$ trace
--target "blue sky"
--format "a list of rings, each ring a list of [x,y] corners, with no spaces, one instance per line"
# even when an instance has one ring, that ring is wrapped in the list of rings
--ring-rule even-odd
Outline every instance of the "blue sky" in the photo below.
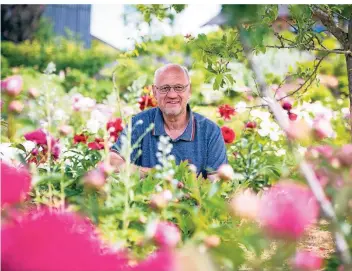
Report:
[[[165,35],[171,35],[180,34],[184,35],[189,33],[195,35],[201,32],[207,32],[216,29],[216,27],[199,27],[218,14],[220,12],[221,6],[217,4],[207,4],[203,5],[199,4],[191,4],[181,13],[176,15],[175,21],[175,25],[172,27],[167,23],[157,21],[153,22],[153,26],[150,28],[145,22],[138,25],[139,29],[136,29],[135,25],[131,24],[135,21],[133,16],[129,16],[129,18],[132,23],[126,27],[124,24],[123,17],[124,5],[118,4],[92,4],[91,23],[91,34],[120,49],[131,49],[136,41],[140,41],[140,37],[143,35],[151,35],[157,38],[158,36]]]

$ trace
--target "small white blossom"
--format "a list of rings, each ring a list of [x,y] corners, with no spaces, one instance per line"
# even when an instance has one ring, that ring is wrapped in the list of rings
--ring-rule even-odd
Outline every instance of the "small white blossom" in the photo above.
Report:
[[[234,105],[236,112],[241,113],[245,112],[247,109],[247,107],[246,109],[247,105],[246,102],[241,101]]]

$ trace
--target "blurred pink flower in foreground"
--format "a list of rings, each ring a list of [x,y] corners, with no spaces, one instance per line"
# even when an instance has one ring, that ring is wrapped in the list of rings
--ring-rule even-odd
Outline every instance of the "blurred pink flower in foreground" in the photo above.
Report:
[[[39,211],[34,211],[23,216],[21,223],[9,224],[3,225],[1,233],[2,243],[1,253],[2,261],[2,269],[10,271],[13,270],[19,271],[24,270],[58,270],[62,271],[67,270],[124,270],[120,268],[127,265],[127,258],[122,254],[117,254],[110,251],[103,251],[103,250],[94,232],[94,228],[82,218],[72,213],[61,213],[54,211],[51,214],[48,209],[44,208]]]
[[[23,80],[21,76],[19,75],[14,75],[7,78],[3,81],[1,81],[1,89],[5,91],[9,96],[17,96],[22,90],[23,84]]]
[[[315,223],[319,212],[319,207],[314,197],[309,188],[303,185],[287,181],[285,181],[275,185],[263,194],[259,209],[259,220],[267,232],[272,236],[277,237],[293,239],[297,239],[301,237],[307,227]]]
[[[73,271],[77,270],[82,271],[110,270],[119,271],[149,271],[153,270],[164,271],[169,271],[173,270],[173,254],[167,250],[160,250],[150,256],[145,260],[134,266],[129,266],[128,261],[127,254],[123,252],[115,252],[108,248],[103,246],[98,237],[92,224],[89,220],[85,219],[74,213],[68,212],[49,211],[46,207],[39,210],[34,210],[23,215],[18,223],[7,223],[2,226],[1,235],[2,240],[1,255],[2,260],[1,264],[2,270],[13,271],[44,270],[47,271]]]
[[[166,221],[162,221],[160,222],[154,221],[147,226],[147,235],[148,237],[153,239],[156,244],[163,249],[167,249],[176,247],[176,246],[179,242],[181,240],[181,236],[179,228],[174,224],[172,222]]]
[[[5,204],[12,204],[17,203],[23,200],[27,197],[27,194],[30,190],[31,181],[31,177],[28,171],[24,168],[18,168],[8,165],[1,161],[1,207]]]
[[[323,263],[323,259],[318,256],[313,252],[309,251],[298,251],[295,256],[292,264],[295,269],[295,270],[306,271],[313,271],[320,270],[322,267]]]

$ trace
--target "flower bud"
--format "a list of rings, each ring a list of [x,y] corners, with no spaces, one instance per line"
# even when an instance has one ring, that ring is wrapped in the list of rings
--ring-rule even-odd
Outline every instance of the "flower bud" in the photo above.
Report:
[[[228,164],[222,164],[217,171],[218,176],[222,179],[226,181],[228,181],[233,180],[235,176],[234,173],[233,168]]]
[[[97,189],[101,189],[104,185],[106,181],[106,179],[104,173],[97,169],[95,169],[90,171],[84,176],[83,181],[85,186],[89,188]]]
[[[205,243],[206,247],[210,248],[217,247],[219,246],[221,241],[219,237],[216,235],[209,235],[211,236],[207,236],[204,240],[204,245]]]
[[[282,108],[285,110],[290,111],[292,108],[292,104],[289,102],[285,102],[282,104]]]
[[[252,121],[248,121],[250,122],[247,122],[245,127],[247,128],[254,129],[258,126],[257,125],[256,122]]]
[[[16,75],[8,77],[2,85],[2,87],[4,86],[6,93],[10,96],[14,97],[16,96],[22,91],[23,83],[22,77],[19,75]]]
[[[39,95],[39,91],[35,88],[29,88],[28,91],[30,97],[34,99],[38,97]]]
[[[260,201],[258,196],[253,192],[251,190],[247,189],[247,190],[236,193],[235,195],[230,202],[230,206],[231,210],[234,214],[239,216],[243,218],[246,218],[255,220],[257,217],[260,204],[259,201]]]
[[[288,112],[288,116],[291,121],[295,121],[297,118],[297,114],[290,112]]]
[[[23,103],[19,101],[15,100],[16,101],[11,101],[9,105],[9,111],[16,113],[18,113],[22,112],[22,111],[24,107]]]
[[[159,222],[156,226],[155,232],[153,238],[156,244],[162,247],[175,248],[178,243],[181,239],[181,235],[179,230],[177,226],[174,224],[170,222]]]
[[[66,136],[72,133],[73,132],[73,128],[71,126],[67,125],[62,125],[61,127],[60,125],[59,131],[62,136]]]
[[[345,166],[351,166],[352,164],[352,144],[348,144],[343,146],[342,147],[339,151],[338,150],[337,157],[341,163],[342,164]]]

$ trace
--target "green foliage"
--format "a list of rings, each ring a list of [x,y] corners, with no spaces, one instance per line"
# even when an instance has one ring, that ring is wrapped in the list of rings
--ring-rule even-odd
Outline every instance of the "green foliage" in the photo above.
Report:
[[[68,68],[78,69],[90,76],[92,76],[98,72],[103,66],[103,65],[112,60],[111,56],[105,54],[93,47],[89,49],[84,49],[82,46],[63,38],[58,38],[57,40],[46,43],[43,43],[39,40],[28,41],[18,44],[6,41],[2,42],[1,47],[2,55],[7,58],[10,67],[22,66],[33,67],[43,71],[49,62],[55,62],[58,71]]]
[[[3,79],[9,75],[10,75],[11,71],[10,71],[8,62],[7,58],[2,55],[1,56],[1,79]]]

